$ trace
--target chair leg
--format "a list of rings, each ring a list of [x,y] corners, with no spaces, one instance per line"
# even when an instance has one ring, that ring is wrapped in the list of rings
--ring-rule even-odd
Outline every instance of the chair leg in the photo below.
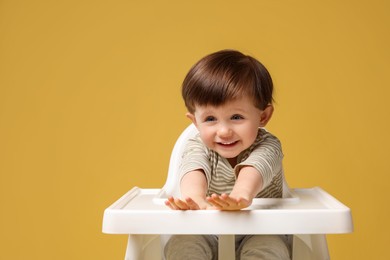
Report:
[[[294,235],[293,240],[292,260],[329,260],[330,258],[327,245],[326,235],[322,234],[308,235]]]
[[[126,252],[125,260],[154,260],[156,259],[161,260],[162,256],[160,246],[161,246],[160,239],[160,235],[129,235]]]
[[[129,235],[128,240],[126,251],[125,260],[142,260],[143,256],[143,236],[141,235]]]
[[[235,260],[235,235],[219,235],[218,248],[218,259],[223,260]]]
[[[312,235],[312,239],[313,249],[316,253],[316,257],[318,257],[318,259],[328,260],[330,259],[329,252],[327,244],[326,235],[324,234],[319,234],[315,235]]]

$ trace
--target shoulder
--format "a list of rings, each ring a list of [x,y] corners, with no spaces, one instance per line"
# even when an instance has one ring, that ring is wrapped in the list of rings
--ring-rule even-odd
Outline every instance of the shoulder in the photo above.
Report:
[[[281,147],[281,143],[279,139],[274,135],[263,128],[259,128],[258,135],[255,142],[254,143],[255,146],[267,144],[272,143],[277,144]]]
[[[256,140],[252,146],[250,150],[250,153],[270,153],[278,155],[283,156],[282,147],[280,140],[274,135],[263,128],[259,128],[258,136],[257,136]]]
[[[188,139],[185,144],[184,155],[190,154],[195,152],[196,153],[202,152],[207,154],[209,153],[209,149],[206,146],[201,139],[199,134],[196,134],[196,135]]]
[[[260,137],[262,139],[270,138],[271,139],[277,139],[278,141],[278,138],[273,134],[264,128],[259,128],[258,131],[258,137]]]
[[[186,143],[186,146],[199,146],[206,147],[202,140],[201,141],[200,135],[199,133],[194,136],[189,138]]]

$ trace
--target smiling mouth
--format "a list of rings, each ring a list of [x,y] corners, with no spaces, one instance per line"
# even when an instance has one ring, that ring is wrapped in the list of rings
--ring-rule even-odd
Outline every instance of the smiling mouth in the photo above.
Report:
[[[218,142],[219,145],[227,147],[233,146],[239,141],[235,141],[231,142]]]

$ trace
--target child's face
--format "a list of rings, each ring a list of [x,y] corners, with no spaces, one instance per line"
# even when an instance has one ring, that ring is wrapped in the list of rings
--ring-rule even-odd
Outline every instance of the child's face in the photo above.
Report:
[[[255,107],[251,98],[245,96],[226,103],[220,106],[195,106],[195,113],[186,115],[191,119],[198,129],[202,140],[207,147],[215,151],[223,157],[230,159],[236,157],[244,150],[250,147],[256,139],[259,127],[264,127],[272,115],[273,109],[271,105],[262,111]]]

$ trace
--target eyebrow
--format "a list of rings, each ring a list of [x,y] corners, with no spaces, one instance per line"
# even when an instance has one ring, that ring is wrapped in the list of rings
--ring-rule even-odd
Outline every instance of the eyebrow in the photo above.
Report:
[[[198,112],[200,117],[213,116],[215,116],[215,111],[214,111],[211,109],[206,109],[200,113]],[[231,112],[232,115],[237,114],[244,114],[248,113],[248,111],[244,109],[236,107],[233,108],[228,110],[233,112]]]
[[[211,110],[207,110],[203,112],[198,114],[199,116],[199,117],[203,118],[209,116],[214,116],[214,112],[210,111]]]

